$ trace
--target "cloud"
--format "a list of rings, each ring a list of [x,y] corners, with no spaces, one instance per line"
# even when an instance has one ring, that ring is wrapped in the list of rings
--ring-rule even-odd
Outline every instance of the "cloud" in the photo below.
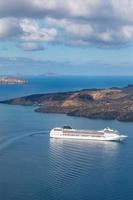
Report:
[[[54,28],[45,28],[39,27],[39,25],[34,21],[36,20],[31,20],[25,19],[20,22],[20,25],[22,29],[24,34],[22,35],[21,39],[25,41],[39,41],[50,42],[54,41],[57,35],[57,30]]]
[[[29,51],[35,51],[44,50],[43,45],[40,44],[40,42],[52,42],[56,39],[57,35],[57,30],[54,28],[48,28],[40,27],[35,20],[29,19],[25,19],[7,18],[3,18],[1,19],[0,20],[0,40],[2,41],[3,39],[10,40],[12,39],[17,40],[20,42],[20,45],[18,45],[21,49]]]
[[[19,40],[30,42],[41,42],[62,43],[67,45],[90,46],[90,45],[97,46],[101,46],[105,47],[114,46],[128,45],[132,44],[133,40],[133,1],[121,0],[68,0],[66,1],[58,0],[6,0],[0,0],[0,15],[1,19],[0,26],[0,38],[9,38],[19,36]],[[3,22],[4,19],[6,23]]]
[[[2,18],[4,19],[0,19],[0,39],[15,38],[16,36],[20,36],[22,33],[23,32],[18,22],[18,20],[11,18],[13,19],[6,18]]]
[[[46,16],[57,18],[79,18],[91,20],[101,20],[106,18],[106,20],[111,20],[112,18],[119,19],[117,18],[129,19],[129,17],[131,21],[133,21],[131,17],[133,16],[133,2],[129,0],[130,1],[124,0],[92,0],[69,0],[65,1],[59,0],[28,0],[1,0],[0,3],[0,17],[20,17],[43,18]]]
[[[44,48],[41,44],[37,43],[34,43],[30,42],[32,43],[28,42],[26,43],[24,43],[20,44],[20,48],[21,48],[25,51],[40,51],[44,50]]]

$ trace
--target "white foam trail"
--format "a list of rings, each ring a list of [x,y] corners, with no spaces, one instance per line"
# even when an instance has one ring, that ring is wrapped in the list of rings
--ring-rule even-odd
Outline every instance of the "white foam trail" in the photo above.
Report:
[[[48,133],[49,131],[50,130],[47,130],[43,131],[37,131],[27,132],[23,134],[22,132],[22,135],[16,136],[12,138],[12,137],[7,138],[5,142],[0,144],[0,150],[2,150],[6,148],[10,145],[19,140],[25,137],[30,136],[36,135],[42,133]],[[4,141],[4,138],[3,139]]]

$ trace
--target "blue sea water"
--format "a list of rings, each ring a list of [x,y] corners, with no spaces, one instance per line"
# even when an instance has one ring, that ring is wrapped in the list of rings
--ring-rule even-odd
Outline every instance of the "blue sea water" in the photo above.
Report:
[[[133,200],[133,123],[126,123],[113,120],[94,120],[77,117],[72,117],[60,114],[43,114],[34,112],[34,107],[14,106],[1,104],[0,107],[0,200],[90,200]],[[132,77],[103,77],[97,78],[99,77],[57,77],[33,78],[29,77],[29,84],[24,86],[0,86],[0,98],[3,99],[16,96],[21,96],[27,94],[58,91],[78,90],[83,88],[106,87],[112,87],[117,86],[122,87],[133,83]],[[63,126],[64,124],[68,124],[73,127],[77,128],[92,129],[101,129],[107,126],[119,130],[129,136],[127,140],[123,143],[103,142],[59,140],[51,139],[49,137],[49,130],[56,126]]]
[[[133,77],[131,76],[124,76],[126,77],[120,76],[114,76],[116,77],[108,76],[101,77],[95,76],[52,76],[50,77],[46,76],[42,77],[37,76],[39,77],[24,77],[27,81],[28,79],[28,84],[24,85],[0,85],[0,100],[7,99],[14,97],[16,97],[26,95],[37,93],[45,93],[52,92],[67,91],[76,90],[90,88],[100,88],[119,87],[124,87],[128,85],[129,84],[133,84]]]

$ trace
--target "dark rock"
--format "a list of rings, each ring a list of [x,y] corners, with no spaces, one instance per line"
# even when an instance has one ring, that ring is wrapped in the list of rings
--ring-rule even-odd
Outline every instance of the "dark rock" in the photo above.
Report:
[[[67,92],[60,93],[42,94],[33,95],[27,96],[20,98],[10,99],[12,100],[1,101],[1,103],[11,104],[16,105],[36,105],[38,108],[35,109],[36,112],[59,113],[65,113],[69,115],[75,116],[79,116],[97,119],[116,119],[122,121],[132,121],[133,123],[133,86],[129,85],[128,87],[123,88],[97,89],[87,89],[79,91]]]

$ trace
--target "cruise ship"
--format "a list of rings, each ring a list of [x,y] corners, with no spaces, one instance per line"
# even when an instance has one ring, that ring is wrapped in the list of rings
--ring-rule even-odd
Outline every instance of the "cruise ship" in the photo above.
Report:
[[[53,138],[75,139],[92,140],[109,141],[122,141],[128,137],[125,135],[120,134],[119,131],[108,128],[106,128],[102,130],[84,130],[72,129],[72,128],[68,126],[65,126],[61,128],[53,128],[50,132],[50,137]]]

